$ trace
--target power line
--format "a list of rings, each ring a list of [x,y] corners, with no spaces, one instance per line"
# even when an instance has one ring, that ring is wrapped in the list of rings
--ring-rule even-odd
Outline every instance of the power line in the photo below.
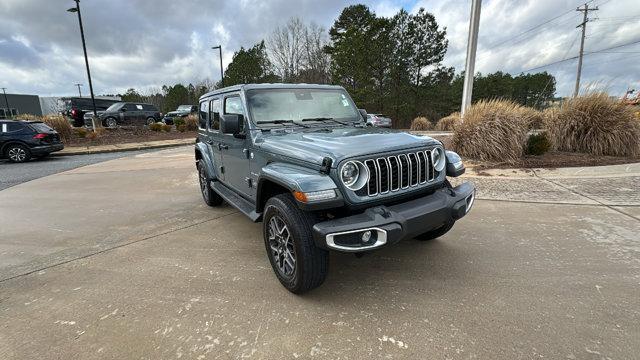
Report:
[[[530,32],[550,23],[574,11],[573,7],[572,9],[565,12],[559,15],[545,21],[516,35],[495,44],[490,45],[488,49],[489,50],[500,46],[512,40]],[[594,1],[595,0],[590,0],[585,3],[588,4]]]
[[[640,43],[640,39],[639,39],[623,44],[595,51],[589,52],[584,53],[584,55],[590,55],[605,52],[609,50],[618,48],[632,45],[638,43]],[[569,58],[559,60],[543,65],[522,71],[524,73],[530,72],[539,69],[560,63],[576,59],[578,58],[578,56],[574,56]]]

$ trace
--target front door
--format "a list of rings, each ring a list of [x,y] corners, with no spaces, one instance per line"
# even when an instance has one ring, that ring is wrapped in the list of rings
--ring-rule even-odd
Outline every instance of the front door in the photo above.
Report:
[[[240,194],[247,198],[251,198],[255,195],[251,188],[256,184],[252,184],[250,178],[250,137],[242,138],[237,138],[230,134],[222,134],[221,138],[222,142],[220,146],[222,150],[223,161],[223,165],[225,169],[225,184],[233,189]],[[238,114],[242,115],[247,119],[239,94],[229,94],[224,97],[223,102],[223,110],[224,114]],[[244,126],[246,127],[246,121]]]

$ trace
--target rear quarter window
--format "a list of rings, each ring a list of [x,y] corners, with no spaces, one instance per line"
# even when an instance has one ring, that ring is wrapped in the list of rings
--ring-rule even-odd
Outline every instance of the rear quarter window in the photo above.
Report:
[[[143,107],[145,111],[158,111],[156,107],[153,105],[148,104],[144,104]]]
[[[43,123],[33,123],[29,126],[37,132],[48,132],[54,129],[52,129],[52,128],[47,125]]]

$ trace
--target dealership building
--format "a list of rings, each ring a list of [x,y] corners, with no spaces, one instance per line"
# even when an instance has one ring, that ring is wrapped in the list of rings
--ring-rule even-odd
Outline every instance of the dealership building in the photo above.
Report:
[[[21,114],[30,114],[39,116],[43,115],[39,97],[36,95],[12,94],[6,94],[0,93],[0,119],[8,118],[10,116],[15,116]]]

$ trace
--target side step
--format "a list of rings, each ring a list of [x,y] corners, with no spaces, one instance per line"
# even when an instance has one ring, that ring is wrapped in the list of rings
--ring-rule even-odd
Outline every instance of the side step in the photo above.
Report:
[[[242,197],[238,195],[232,190],[227,187],[218,181],[211,181],[211,186],[213,190],[217,193],[227,202],[236,208],[241,212],[250,218],[253,222],[257,222],[261,220],[262,214],[256,213],[255,209],[255,205],[250,202]]]

